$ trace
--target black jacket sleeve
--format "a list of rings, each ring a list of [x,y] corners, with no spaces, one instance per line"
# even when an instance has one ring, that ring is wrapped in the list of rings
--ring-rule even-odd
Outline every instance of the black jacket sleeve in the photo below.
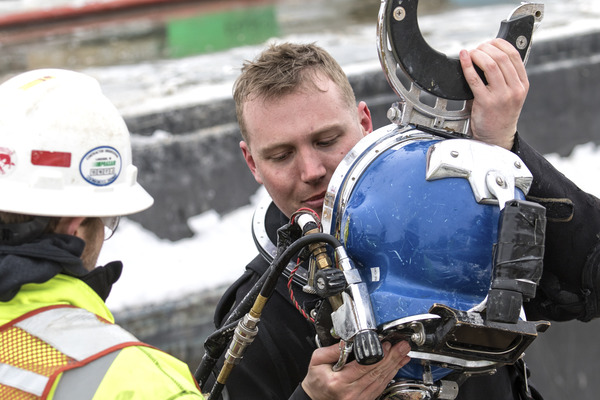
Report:
[[[587,321],[600,316],[600,200],[594,196],[583,191],[556,169],[543,157],[521,139],[517,138],[513,150],[524,162],[533,174],[533,184],[526,198],[546,206],[547,222],[545,243],[544,272],[535,298],[525,306],[529,319],[548,319],[558,321],[576,319]]]
[[[299,384],[295,391],[293,393],[289,400],[311,400],[311,399],[305,392],[300,384]]]

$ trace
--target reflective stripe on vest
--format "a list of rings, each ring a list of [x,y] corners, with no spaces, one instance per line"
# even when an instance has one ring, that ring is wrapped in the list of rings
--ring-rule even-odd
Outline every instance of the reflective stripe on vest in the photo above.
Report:
[[[83,309],[70,307],[50,307],[32,312],[0,328],[0,396],[17,399],[46,398],[57,376],[64,372],[55,391],[54,400],[79,399],[83,400],[92,399],[102,379],[118,354],[118,350],[128,346],[143,345],[134,336],[117,325],[100,319],[94,314]]]
[[[110,353],[91,362],[82,367],[69,370],[65,372],[60,380],[53,396],[53,400],[84,400],[93,398],[102,380],[121,350]]]
[[[125,342],[138,341],[134,336],[117,325],[101,322],[96,315],[86,310],[78,308],[55,308],[43,312],[19,322],[14,325],[47,343],[62,353],[76,360],[80,361],[118,344]]]
[[[0,363],[0,385],[11,386],[25,392],[33,394],[39,397],[42,395],[45,387],[48,382],[49,378],[39,374],[2,363]]]

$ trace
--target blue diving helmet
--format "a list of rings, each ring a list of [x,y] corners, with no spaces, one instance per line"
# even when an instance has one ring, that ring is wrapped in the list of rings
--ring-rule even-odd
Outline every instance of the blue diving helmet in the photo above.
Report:
[[[485,321],[486,300],[494,279],[493,256],[498,237],[501,209],[512,200],[522,200],[532,181],[531,173],[516,155],[504,149],[469,139],[445,139],[410,126],[402,128],[392,124],[367,135],[349,153],[336,170],[328,188],[322,217],[323,231],[339,238],[353,264],[352,271],[359,274],[348,283],[366,286],[369,299],[346,298],[345,304],[332,314],[334,329],[345,341],[353,334],[348,321],[356,312],[346,308],[371,308],[357,313],[369,315],[380,338],[392,341],[409,340],[412,347],[410,363],[399,371],[396,379],[410,382],[438,381],[454,371],[489,372],[499,365],[515,362],[541,329],[537,324],[519,319],[510,324]]]

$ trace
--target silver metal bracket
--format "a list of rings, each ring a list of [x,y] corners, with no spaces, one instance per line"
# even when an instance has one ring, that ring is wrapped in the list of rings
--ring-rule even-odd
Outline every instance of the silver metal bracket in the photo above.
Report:
[[[498,146],[490,145],[477,141],[465,139],[454,139],[437,142],[428,149],[426,177],[428,181],[452,177],[460,177],[468,180],[477,202],[483,204],[498,204],[501,210],[507,201],[515,198],[515,188],[520,189],[524,194],[528,192],[533,180],[532,174],[517,155]]]
[[[393,104],[388,113],[390,121],[401,126],[411,125],[456,137],[471,137],[469,122],[473,95],[465,79],[458,59],[449,57],[431,48],[422,36],[417,21],[417,10],[418,0],[382,0],[379,13],[377,41],[379,58],[384,72],[389,83],[401,100]],[[544,7],[543,3],[523,2],[501,24],[498,36],[508,41],[520,52],[522,60],[526,63],[531,46],[531,37],[544,16]]]

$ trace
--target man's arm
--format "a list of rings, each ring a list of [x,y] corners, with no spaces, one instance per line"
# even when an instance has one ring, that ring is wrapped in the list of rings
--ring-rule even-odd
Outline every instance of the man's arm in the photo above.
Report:
[[[545,206],[547,210],[547,222],[544,264],[544,272],[536,298],[526,306],[529,317],[557,320],[579,319],[585,321],[600,316],[600,201],[595,197],[582,191],[572,182],[559,172],[531,147],[516,137],[517,122],[529,88],[529,84],[525,68],[517,51],[507,42],[501,39],[494,39],[469,52],[461,50],[460,59],[464,74],[474,94],[471,118],[471,127],[473,138],[511,150],[521,157],[533,174],[534,181],[527,198]],[[474,69],[474,63],[484,71],[488,83],[486,86]]]
[[[534,180],[526,199],[542,204],[546,208],[547,220],[544,265],[544,271],[536,297],[526,307],[529,318],[559,320],[579,319],[585,322],[600,315],[600,200],[594,196],[583,191],[556,169],[542,156],[517,136],[513,150],[525,163],[533,174]]]

